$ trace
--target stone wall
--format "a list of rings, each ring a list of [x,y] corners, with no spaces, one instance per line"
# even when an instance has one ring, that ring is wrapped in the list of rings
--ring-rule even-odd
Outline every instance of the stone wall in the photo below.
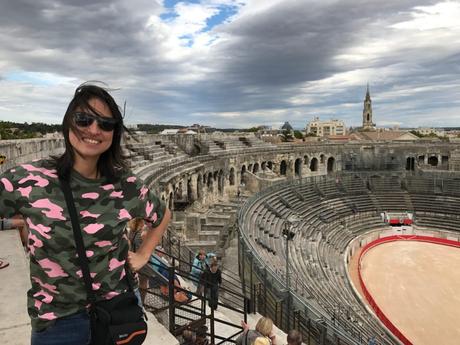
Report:
[[[60,155],[64,150],[64,139],[24,139],[22,140],[0,140],[0,155],[5,156],[5,159],[0,166],[0,173],[5,171],[19,164],[32,161],[38,159],[46,158],[52,155]]]

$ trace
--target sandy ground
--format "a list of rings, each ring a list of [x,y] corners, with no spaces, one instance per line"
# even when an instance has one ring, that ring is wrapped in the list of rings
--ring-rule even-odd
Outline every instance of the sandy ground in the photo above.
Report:
[[[399,241],[380,245],[367,252],[362,261],[362,276],[367,288],[383,312],[393,323],[414,345],[448,345],[460,344],[460,249],[441,245],[411,241]]]

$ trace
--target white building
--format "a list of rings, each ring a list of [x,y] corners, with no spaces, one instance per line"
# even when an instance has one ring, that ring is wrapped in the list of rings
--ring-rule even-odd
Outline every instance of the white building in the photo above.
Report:
[[[314,134],[319,137],[323,137],[332,135],[337,136],[346,136],[346,130],[345,123],[341,120],[337,120],[333,119],[328,121],[320,121],[319,117],[315,117],[313,121],[311,121],[307,124],[306,131],[307,134]]]
[[[433,128],[424,128],[420,127],[416,129],[417,132],[423,135],[427,135],[434,134],[438,136],[445,136],[446,134],[444,130],[437,129]]]

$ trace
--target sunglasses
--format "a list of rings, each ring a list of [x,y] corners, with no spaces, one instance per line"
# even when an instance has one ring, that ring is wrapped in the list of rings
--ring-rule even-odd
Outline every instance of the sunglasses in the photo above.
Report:
[[[103,117],[83,112],[74,112],[74,118],[75,124],[79,127],[88,127],[92,125],[94,121],[96,121],[100,129],[108,132],[113,131],[118,123],[117,119]]]

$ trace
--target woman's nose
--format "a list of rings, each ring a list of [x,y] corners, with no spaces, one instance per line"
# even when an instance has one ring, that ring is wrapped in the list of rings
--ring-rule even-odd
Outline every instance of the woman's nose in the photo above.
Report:
[[[88,129],[90,133],[99,133],[100,131],[99,125],[98,125],[97,121],[94,120],[88,128]]]

